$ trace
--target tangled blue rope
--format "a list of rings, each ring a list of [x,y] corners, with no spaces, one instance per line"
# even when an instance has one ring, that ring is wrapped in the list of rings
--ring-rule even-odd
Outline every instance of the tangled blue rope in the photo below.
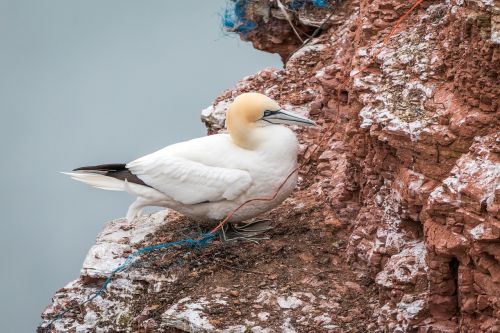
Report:
[[[294,0],[289,3],[288,7],[291,9],[303,9],[308,1],[312,6],[319,8],[326,8],[330,6],[329,2],[326,0]]]
[[[203,234],[199,239],[186,239],[172,242],[162,243],[142,248],[131,254],[127,258],[125,262],[112,271],[108,277],[98,290],[87,299],[79,304],[77,306],[81,306],[92,301],[103,293],[111,282],[116,274],[123,271],[133,263],[136,258],[145,253],[151,252],[176,246],[184,246],[200,248],[206,246],[215,238],[217,234],[213,232]],[[45,328],[49,328],[54,322],[62,318],[67,313],[75,308],[74,306],[63,310],[54,317]]]
[[[227,31],[233,32],[242,33],[248,32],[252,30],[256,27],[256,23],[246,18],[246,12],[248,4],[248,0],[231,0],[232,4],[228,4],[222,16],[222,23],[224,27]]]
[[[229,0],[222,15],[222,24],[226,31],[241,33],[246,33],[256,28],[257,24],[253,21],[247,18],[247,9],[249,4],[249,0]],[[312,7],[322,8],[327,8],[331,6],[328,0],[293,0],[287,4],[288,8],[295,10],[304,8],[308,2]]]

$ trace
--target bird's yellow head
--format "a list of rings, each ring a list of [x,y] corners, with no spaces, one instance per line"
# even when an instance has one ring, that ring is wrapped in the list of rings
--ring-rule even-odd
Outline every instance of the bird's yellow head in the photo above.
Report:
[[[313,121],[290,112],[281,110],[279,104],[275,101],[267,96],[256,92],[244,93],[236,97],[226,113],[226,126],[234,142],[240,146],[246,148],[250,148],[252,144],[250,139],[252,132],[256,127],[260,127],[272,125],[286,124],[303,125],[316,125]]]
[[[277,111],[281,109],[277,102],[263,94],[252,92],[248,93],[244,93],[236,97],[228,110],[226,116],[226,122],[229,128],[231,123],[234,121],[244,121],[250,123],[255,123],[262,118],[266,110]]]

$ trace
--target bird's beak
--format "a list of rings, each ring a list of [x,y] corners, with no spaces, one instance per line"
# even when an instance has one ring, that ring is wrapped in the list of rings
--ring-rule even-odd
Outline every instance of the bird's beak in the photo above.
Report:
[[[265,112],[263,117],[261,118],[262,120],[272,124],[285,124],[292,125],[313,126],[318,125],[313,121],[309,119],[293,113],[286,111],[281,110],[273,111],[268,111]]]

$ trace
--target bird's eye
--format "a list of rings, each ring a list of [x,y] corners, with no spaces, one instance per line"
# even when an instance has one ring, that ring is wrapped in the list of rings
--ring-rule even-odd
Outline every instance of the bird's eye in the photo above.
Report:
[[[272,114],[272,111],[268,110],[267,110],[265,111],[264,112],[264,117],[268,116]]]

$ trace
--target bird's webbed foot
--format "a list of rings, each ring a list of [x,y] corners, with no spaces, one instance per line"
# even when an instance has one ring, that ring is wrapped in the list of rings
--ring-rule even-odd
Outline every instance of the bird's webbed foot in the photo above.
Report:
[[[271,220],[259,220],[257,221],[251,222],[244,224],[227,223],[222,229],[220,234],[221,240],[226,241],[244,240],[251,241],[257,243],[262,240],[266,240],[270,237],[261,234],[272,229]]]

